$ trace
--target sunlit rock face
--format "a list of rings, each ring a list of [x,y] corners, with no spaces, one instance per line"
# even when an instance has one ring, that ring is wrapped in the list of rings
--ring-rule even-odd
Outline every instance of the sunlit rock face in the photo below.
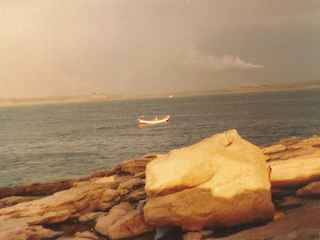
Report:
[[[270,152],[266,153],[271,160],[266,164],[271,168],[270,180],[274,189],[296,189],[304,186],[314,181],[320,181],[320,137],[314,137],[307,139],[301,139],[294,137],[287,139],[282,140],[276,145],[286,145],[286,151],[280,151]],[[261,150],[265,152],[265,149]]]
[[[223,133],[217,134],[194,145],[176,150],[164,155],[148,164],[146,171],[146,192],[149,196],[149,200],[143,209],[146,223],[154,227],[180,226],[185,230],[196,230],[212,226],[230,226],[257,221],[264,221],[273,217],[274,213],[274,207],[271,201],[269,174],[264,155],[258,147],[242,139],[234,129]]]

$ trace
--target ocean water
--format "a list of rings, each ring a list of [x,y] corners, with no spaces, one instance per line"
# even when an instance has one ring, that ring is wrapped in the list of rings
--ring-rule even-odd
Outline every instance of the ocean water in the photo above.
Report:
[[[79,178],[89,175],[98,170],[113,167],[125,160],[137,158],[149,153],[166,153],[174,149],[193,144],[216,133],[231,129],[237,129],[241,137],[257,145],[275,142],[283,138],[295,136],[310,137],[314,135],[320,135],[320,89],[312,89],[243,93],[236,93],[144,99],[81,102],[7,106],[0,106],[0,187],[11,187],[21,184],[47,181],[66,178]],[[172,119],[167,123],[156,125],[139,125],[137,119],[142,115],[147,119],[169,115]]]

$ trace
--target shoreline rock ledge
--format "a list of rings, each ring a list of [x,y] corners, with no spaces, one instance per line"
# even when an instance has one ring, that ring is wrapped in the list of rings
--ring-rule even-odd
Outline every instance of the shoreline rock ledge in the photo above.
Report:
[[[271,198],[269,174],[269,169],[266,164],[265,157],[259,147],[252,144],[241,138],[235,130],[230,130],[223,133],[217,134],[191,146],[171,151],[148,164],[146,170],[146,184],[145,189],[149,199],[143,209],[145,220],[147,224],[156,228],[179,226],[184,230],[194,231],[209,227],[228,227],[243,224],[266,221],[273,218],[275,211]]]
[[[139,159],[126,160],[114,168],[101,170],[81,179],[66,179],[43,183],[21,185],[10,189],[0,187],[0,240],[46,239],[69,240],[104,240],[129,238],[133,240],[147,240],[162,239],[179,240],[222,239],[228,240],[247,239],[319,239],[320,217],[320,137],[302,138],[293,137],[288,139],[283,139],[273,145],[268,144],[260,148],[242,139],[234,129],[213,136],[193,145],[172,151],[166,154],[148,154]]]

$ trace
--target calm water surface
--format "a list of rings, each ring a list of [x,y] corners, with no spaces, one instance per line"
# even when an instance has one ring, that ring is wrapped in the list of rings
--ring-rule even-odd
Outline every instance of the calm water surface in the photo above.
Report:
[[[164,153],[177,148],[193,144],[216,133],[235,128],[243,138],[257,145],[272,143],[281,139],[293,136],[311,137],[313,135],[320,135],[320,89],[297,90],[247,93],[238,93],[146,99],[106,101],[81,102],[0,107],[0,187],[10,187],[21,184],[47,181],[64,178],[77,178],[89,175],[97,170],[113,167],[122,161],[140,157],[148,153]],[[168,124],[139,126],[137,119],[142,115],[147,119],[157,116],[161,117],[168,114],[172,116]]]

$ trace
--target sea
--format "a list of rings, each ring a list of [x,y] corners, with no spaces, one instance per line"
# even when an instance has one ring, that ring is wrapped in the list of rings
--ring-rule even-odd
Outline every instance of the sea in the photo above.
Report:
[[[231,129],[236,129],[241,137],[259,146],[270,143],[274,143],[284,138],[295,137],[311,137],[315,135],[320,135],[320,88],[255,92],[226,93],[155,98],[99,101],[73,102],[4,106],[0,106],[0,187],[12,187],[23,184],[49,181],[57,179],[76,178],[87,176],[98,170],[114,167],[125,160],[140,158],[146,154],[157,153],[164,154],[175,149],[191,145],[215,134]],[[137,119],[142,116],[146,119],[159,118],[170,114],[171,118],[168,123],[154,125],[139,125]]]

